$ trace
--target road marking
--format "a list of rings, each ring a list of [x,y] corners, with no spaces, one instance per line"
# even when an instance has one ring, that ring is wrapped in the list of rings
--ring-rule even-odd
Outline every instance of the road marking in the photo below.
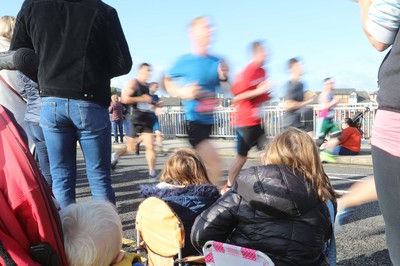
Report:
[[[365,181],[363,176],[361,179],[358,179],[346,178],[334,176],[328,176],[329,178],[330,179],[343,180],[355,182],[361,182]]]
[[[328,176],[331,175],[346,176],[353,176],[357,174],[353,174],[339,173],[326,173]]]
[[[334,190],[338,193],[343,194],[349,193],[349,191],[343,190]]]

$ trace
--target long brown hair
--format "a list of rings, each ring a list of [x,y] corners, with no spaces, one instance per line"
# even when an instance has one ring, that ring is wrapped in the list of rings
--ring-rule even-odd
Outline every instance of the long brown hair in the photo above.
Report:
[[[307,181],[309,181],[317,191],[318,198],[322,201],[330,200],[335,201],[340,195],[335,192],[328,177],[324,171],[319,155],[319,151],[312,138],[305,132],[296,128],[288,128],[288,129],[279,134],[271,141],[267,145],[262,159],[262,163],[267,164],[283,164],[291,167],[293,171],[297,171],[304,175]]]
[[[165,165],[161,175],[160,181],[171,183],[178,185],[192,185],[209,184],[211,183],[207,174],[206,168],[204,164],[196,152],[190,149],[183,148],[176,151],[168,160]]]

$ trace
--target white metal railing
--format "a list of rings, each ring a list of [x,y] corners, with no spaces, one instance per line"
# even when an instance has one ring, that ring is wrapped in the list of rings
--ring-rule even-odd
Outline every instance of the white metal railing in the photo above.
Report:
[[[371,134],[372,125],[377,107],[377,103],[368,103],[364,104],[338,104],[335,110],[335,114],[333,121],[340,126],[343,120],[348,117],[353,118],[358,112],[364,112],[367,108],[369,109],[360,120],[364,139],[370,138]],[[164,107],[159,117],[161,130],[165,136],[186,136],[187,134],[185,119],[185,113],[182,107]],[[216,109],[214,113],[214,125],[211,133],[211,137],[236,138],[236,130],[231,123],[235,116],[235,109],[231,107],[222,107]],[[278,134],[282,129],[285,110],[278,106],[267,106],[263,108],[263,117],[264,129],[267,136],[272,137]],[[307,107],[312,109],[307,118],[307,114],[306,112],[302,118],[305,123],[310,123],[316,132],[317,116],[319,109],[318,105],[311,105]]]

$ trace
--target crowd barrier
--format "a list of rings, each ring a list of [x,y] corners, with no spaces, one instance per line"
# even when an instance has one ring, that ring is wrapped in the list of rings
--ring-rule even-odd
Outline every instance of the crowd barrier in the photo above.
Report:
[[[363,104],[338,104],[334,110],[335,115],[333,120],[339,127],[346,117],[352,118],[358,113],[362,112],[364,114],[360,121],[363,134],[363,139],[369,139],[371,135],[372,124],[377,107],[377,103],[367,103]],[[161,129],[165,137],[186,136],[187,132],[185,122],[185,114],[182,107],[163,107],[159,118]],[[229,107],[218,107],[214,112],[214,122],[211,137],[222,138],[236,138],[236,130],[231,121],[234,121],[235,115],[235,108]],[[263,123],[266,136],[271,137],[275,136],[281,131],[284,120],[284,116],[285,110],[279,106],[264,106],[261,111],[261,115],[263,119]],[[302,113],[302,120],[306,123],[311,123],[316,133],[317,117],[319,110],[318,105],[310,105]]]

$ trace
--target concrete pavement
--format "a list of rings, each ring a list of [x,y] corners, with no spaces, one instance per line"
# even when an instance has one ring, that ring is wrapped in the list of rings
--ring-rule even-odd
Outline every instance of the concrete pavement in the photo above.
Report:
[[[360,154],[353,156],[336,156],[336,164],[346,164],[359,165],[372,166],[371,148],[368,141],[363,141]],[[236,154],[236,141],[231,139],[211,139],[212,143],[222,157],[234,157]],[[163,151],[167,153],[171,153],[180,148],[190,148],[187,138],[181,137],[175,137],[177,138],[164,139],[163,144]],[[254,147],[249,153],[248,157],[251,159],[260,159],[260,152]],[[123,144],[113,144],[113,150],[120,148]],[[141,152],[144,152],[144,148],[141,144]]]

